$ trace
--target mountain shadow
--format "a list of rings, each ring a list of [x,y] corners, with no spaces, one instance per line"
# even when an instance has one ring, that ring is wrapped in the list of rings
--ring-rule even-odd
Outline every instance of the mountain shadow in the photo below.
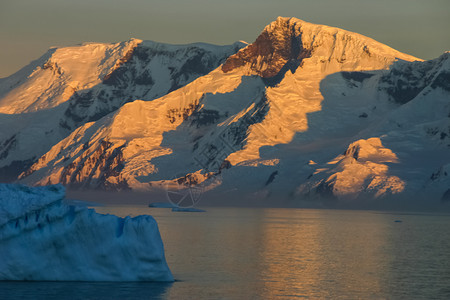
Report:
[[[0,166],[0,181],[9,182],[16,180],[18,175],[28,168],[54,145],[69,135],[72,131],[85,123],[95,121],[115,111],[126,103],[137,99],[151,101],[175,90],[208,73],[224,62],[227,57],[240,49],[244,45],[236,44],[229,46],[230,53],[222,50],[216,53],[205,44],[196,44],[181,46],[174,46],[145,41],[129,51],[118,61],[115,69],[104,77],[102,82],[88,89],[73,91],[71,98],[55,107],[34,112],[10,115],[0,114],[0,123],[5,128],[11,129],[4,132],[0,141],[0,161],[9,161]],[[58,76],[62,76],[59,66],[50,59],[56,49],[51,49],[42,57],[8,78],[2,78],[0,83],[9,84],[11,89],[21,84],[20,77],[24,71],[31,74],[38,66],[46,72],[52,72]],[[163,65],[166,73],[160,75],[161,69],[154,69],[154,65]],[[182,56],[182,60],[173,60],[178,56]],[[163,76],[163,81],[157,78]],[[15,155],[20,152],[24,154]]]
[[[308,126],[307,131],[295,133],[291,143],[260,147],[260,157],[267,160],[280,158],[279,164],[272,169],[279,174],[270,184],[272,191],[278,191],[288,197],[303,198],[297,192],[297,188],[304,183],[317,181],[317,187],[308,193],[311,200],[319,200],[320,205],[333,206],[338,201],[333,194],[333,181],[325,181],[328,177],[333,175],[334,159],[340,155],[345,155],[350,144],[361,139],[380,138],[383,147],[392,151],[398,158],[398,163],[382,162],[387,168],[389,176],[394,176],[405,182],[404,192],[419,191],[423,188],[437,195],[418,194],[411,199],[403,192],[395,196],[402,201],[392,202],[390,196],[373,202],[376,193],[358,196],[359,201],[346,202],[339,201],[340,207],[357,208],[396,208],[433,206],[440,207],[438,202],[425,203],[423,197],[440,199],[447,189],[444,178],[430,180],[435,171],[443,167],[443,163],[450,161],[450,140],[447,136],[450,127],[445,107],[449,105],[446,85],[441,79],[448,72],[435,66],[440,64],[438,58],[431,67],[429,62],[408,62],[399,61],[393,64],[389,70],[378,70],[351,72],[339,72],[327,76],[320,82],[320,91],[323,97],[320,110],[306,114]],[[282,175],[285,181],[298,182],[287,189]],[[406,78],[417,84],[406,85],[401,82]],[[322,178],[324,170],[330,170],[327,176]],[[370,181],[366,181],[363,186],[369,185]],[[355,161],[359,159],[356,153]]]

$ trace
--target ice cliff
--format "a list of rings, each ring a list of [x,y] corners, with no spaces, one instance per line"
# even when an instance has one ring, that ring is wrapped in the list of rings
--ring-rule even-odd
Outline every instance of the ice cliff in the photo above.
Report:
[[[111,215],[102,215],[85,207],[65,204],[65,188],[59,185],[32,188],[22,185],[0,184],[0,280],[85,281],[174,281],[165,259],[163,245],[156,221],[150,216],[145,215],[132,218],[121,218]]]

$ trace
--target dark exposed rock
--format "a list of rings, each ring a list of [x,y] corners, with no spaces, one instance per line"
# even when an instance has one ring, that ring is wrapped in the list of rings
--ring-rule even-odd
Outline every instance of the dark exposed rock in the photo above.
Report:
[[[185,48],[181,47],[177,50],[166,50],[142,43],[127,53],[116,65],[116,69],[103,78],[103,83],[89,90],[75,92],[69,102],[69,106],[65,112],[65,118],[64,122],[65,128],[72,130],[86,122],[95,121],[119,108],[126,103],[137,99],[149,101],[162,96],[183,86],[200,76],[205,75],[221,64],[230,55],[225,53],[218,55],[201,47],[191,46]],[[151,92],[156,81],[152,72],[152,60],[159,57],[169,58],[178,56],[187,59],[181,64],[177,65],[176,59],[173,66],[167,66],[170,72],[170,82],[169,87],[166,91],[157,89],[159,93]],[[234,50],[238,51],[240,47],[236,46]]]
[[[345,156],[350,157],[350,156],[354,158],[356,160],[358,160],[360,148],[359,145],[356,145],[346,150],[344,154]]]
[[[259,96],[260,98],[256,105],[237,121],[231,124],[218,134],[217,138],[211,140],[207,139],[207,142],[203,143],[201,137],[195,142],[193,150],[195,152],[194,156],[197,163],[205,170],[212,172],[217,172],[221,170],[225,158],[231,153],[242,149],[245,145],[249,132],[249,127],[254,124],[259,123],[264,119],[269,109],[269,104],[264,94]]]
[[[0,146],[0,159],[4,159],[5,158],[9,155],[10,151],[14,149],[15,148],[17,143],[16,139],[16,135],[14,135],[4,141]]]
[[[50,60],[47,60],[42,67],[43,70],[47,70],[54,71],[52,72],[56,75],[61,75],[62,73],[61,68],[54,62]]]
[[[281,69],[278,74],[272,77],[266,78],[262,78],[263,81],[266,86],[270,87],[274,87],[280,83],[283,79],[287,71],[292,71],[290,72],[295,73],[296,69],[300,66],[300,61],[296,60],[289,60]]]
[[[366,44],[363,48],[364,53],[366,53],[370,58],[372,55],[372,54],[368,46]]]
[[[450,90],[449,77],[449,73],[445,72],[445,71],[439,72],[440,65],[443,63],[442,59],[437,59],[435,60],[420,62],[413,62],[405,65],[403,62],[397,62],[388,74],[384,75],[381,79],[382,88],[389,94],[392,100],[400,104],[404,104],[412,100],[428,86],[434,88],[439,87]],[[436,77],[436,71],[441,73],[439,73]]]
[[[135,82],[136,84],[141,85],[147,85],[151,86],[154,85],[154,82],[151,76],[150,75],[148,70],[147,70],[143,72],[143,73],[136,77]]]
[[[149,54],[146,48],[144,47],[138,47],[140,46],[136,47],[133,53],[140,61],[148,61],[149,57]]]
[[[201,109],[203,110],[198,110],[194,111],[190,117],[192,121],[191,120],[191,125],[196,125],[197,129],[201,126],[205,126],[216,123],[218,119],[219,120],[220,116],[219,112],[215,110]]]
[[[325,200],[331,200],[336,199],[336,197],[333,192],[334,184],[333,182],[329,182],[325,180],[322,180],[315,190],[316,194],[320,195],[321,198]]]
[[[212,70],[214,66],[214,62],[211,60],[202,61],[205,56],[205,52],[203,51],[199,51],[199,53],[193,57],[186,61],[186,62],[182,67],[179,72],[180,74],[187,73],[201,74],[205,74]]]
[[[450,188],[442,195],[441,200],[443,202],[450,202]]]
[[[169,120],[170,124],[175,122],[179,119],[185,120],[192,115],[193,112],[198,109],[198,101],[195,102],[190,104],[186,107],[181,109],[175,108],[168,109],[166,116]]]
[[[127,67],[119,67],[113,72],[109,74],[104,78],[103,82],[105,85],[114,86],[118,88],[125,88],[126,86],[127,77],[128,69]]]
[[[273,182],[273,181],[278,174],[278,171],[273,171],[275,172],[272,172],[265,184],[265,186],[266,186]]]
[[[422,91],[423,87],[418,87],[408,86],[406,81],[398,80],[395,87],[388,88],[387,90],[388,92],[393,98],[397,103],[404,104],[410,101],[414,98]]]
[[[12,182],[16,180],[21,173],[31,167],[31,165],[35,162],[35,158],[33,158],[28,160],[22,161],[14,161],[7,166],[1,167],[0,168],[0,182]]]
[[[297,32],[294,23],[286,22],[278,22],[272,31],[264,30],[254,42],[243,50],[228,58],[222,67],[222,71],[226,73],[234,69],[245,65],[249,65],[251,69],[263,78],[270,79],[266,84],[273,85],[282,80],[276,77],[280,72],[282,77],[287,70],[294,72],[300,64],[303,58],[310,57],[311,53],[311,49],[304,49],[301,40],[301,33]]]
[[[224,169],[228,169],[232,167],[230,166],[232,166],[230,161],[226,160],[224,160],[221,165],[219,169],[219,173],[220,172]]]
[[[244,142],[247,137],[249,133],[248,130],[249,126],[258,123],[262,122],[268,111],[270,107],[268,103],[267,99],[264,95],[258,103],[256,103],[255,107],[240,119],[240,121],[235,123],[230,126],[226,133],[227,135],[227,140],[231,142],[233,146],[239,149],[244,146]]]
[[[351,80],[359,82],[363,82],[365,80],[375,75],[370,73],[364,72],[341,72],[341,74],[344,79]]]
[[[80,158],[67,165],[63,170],[60,177],[60,182],[73,188],[87,188],[94,189],[117,190],[126,190],[130,189],[126,181],[120,178],[120,173],[124,166],[123,161],[123,155],[122,150],[123,146],[112,149],[113,144],[107,140],[103,140],[97,149],[92,153],[85,152]],[[81,173],[86,170],[87,167],[90,171],[90,176],[81,176]],[[112,177],[118,177],[117,183],[112,183],[106,179]],[[98,179],[94,179],[92,175],[99,172],[101,174]]]
[[[445,90],[450,92],[450,72],[448,72],[444,71],[439,74],[432,83],[430,87],[435,88],[439,87]]]
[[[448,176],[448,174],[444,169],[443,167],[440,168],[430,176],[430,179],[434,181],[440,178]]]

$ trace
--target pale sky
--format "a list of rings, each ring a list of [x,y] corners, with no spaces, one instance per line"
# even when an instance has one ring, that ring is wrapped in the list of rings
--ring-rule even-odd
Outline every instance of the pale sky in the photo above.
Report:
[[[171,43],[207,42],[217,44],[228,44],[238,40],[253,42],[264,27],[279,16],[294,17],[315,23],[338,27],[365,35],[388,45],[400,51],[425,59],[435,58],[450,48],[450,0],[75,0],[0,0],[0,77],[8,76],[42,55],[52,46],[67,46],[85,42],[116,42],[136,38]]]

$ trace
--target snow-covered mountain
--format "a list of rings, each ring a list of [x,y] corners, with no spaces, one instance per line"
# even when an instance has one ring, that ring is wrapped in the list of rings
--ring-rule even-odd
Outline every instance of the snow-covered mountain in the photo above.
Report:
[[[281,17],[266,27],[254,42],[228,58],[222,65],[184,86],[153,101],[138,100],[124,104],[116,111],[77,128],[65,139],[56,144],[20,177],[23,182],[35,184],[62,183],[75,187],[89,188],[149,190],[163,186],[169,182],[208,183],[211,192],[243,197],[305,199],[336,202],[357,199],[379,199],[391,196],[428,195],[441,199],[450,187],[449,165],[450,161],[450,71],[449,52],[436,59],[425,62],[358,34],[336,28],[308,23],[298,19]]]
[[[394,63],[389,72],[381,76],[377,83],[377,91],[389,101],[398,105],[376,123],[361,131],[353,138],[355,142],[351,143],[346,150],[330,160],[314,165],[310,176],[297,192],[309,195],[325,194],[334,197],[348,196],[345,198],[366,197],[377,197],[387,194],[403,194],[426,198],[441,198],[450,187],[450,175],[447,171],[450,159],[450,51],[435,60],[409,63],[401,61]],[[376,108],[374,106],[371,113],[368,107],[360,116],[368,120]]]
[[[240,42],[227,46],[218,46],[200,43],[187,45],[171,45],[133,39],[125,42],[114,44],[88,43],[78,46],[51,49],[43,56],[10,77],[0,79],[0,126],[5,129],[0,132],[0,174],[3,180],[16,176],[57,143],[70,134],[73,130],[89,121],[95,121],[120,107],[125,103],[138,99],[149,101],[162,96],[208,73],[245,45]]]

